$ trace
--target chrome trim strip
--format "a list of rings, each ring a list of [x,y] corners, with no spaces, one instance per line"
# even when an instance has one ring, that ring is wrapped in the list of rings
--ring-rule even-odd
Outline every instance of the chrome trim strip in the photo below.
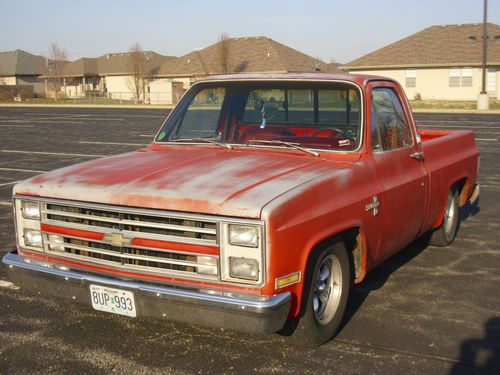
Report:
[[[167,229],[179,231],[199,233],[216,235],[216,229],[199,228],[187,226],[183,226],[168,224],[155,223],[155,222],[114,219],[114,218],[89,215],[74,213],[70,212],[53,210],[47,209],[42,209],[42,213],[66,217],[71,217],[75,218],[88,219],[98,221],[114,223],[134,226],[147,227],[162,229]],[[54,220],[52,219],[45,219],[48,220]],[[95,227],[101,227],[99,226],[92,226]]]
[[[264,296],[255,294],[239,293],[228,293],[232,296],[221,294],[219,290],[201,289],[190,289],[182,287],[173,287],[142,284],[140,283],[116,279],[112,279],[91,274],[86,274],[73,271],[54,268],[62,266],[57,264],[43,261],[38,261],[23,257],[18,255],[13,252],[9,252],[3,257],[2,261],[11,269],[15,267],[66,278],[66,280],[75,280],[107,285],[141,291],[185,298],[188,302],[195,303],[202,301],[238,307],[236,308],[242,311],[242,306],[259,310],[273,308],[277,306],[290,301],[291,295],[289,291],[272,296]],[[24,260],[28,259],[29,263]]]
[[[35,201],[39,201],[56,204],[69,205],[77,207],[86,208],[90,207],[103,210],[113,210],[117,212],[128,213],[135,213],[141,215],[154,215],[162,217],[168,217],[189,220],[207,221],[212,223],[223,222],[238,224],[262,224],[264,221],[257,219],[246,219],[234,217],[213,216],[202,214],[183,213],[183,212],[163,210],[159,209],[149,209],[126,206],[120,206],[116,205],[95,203],[80,201],[76,201],[52,198],[48,197],[36,197],[28,195],[20,195],[18,194],[13,196],[13,199],[19,199]]]

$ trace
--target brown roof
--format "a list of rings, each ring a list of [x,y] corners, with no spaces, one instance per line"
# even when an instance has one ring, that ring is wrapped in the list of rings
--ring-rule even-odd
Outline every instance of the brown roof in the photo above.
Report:
[[[354,60],[342,66],[343,70],[407,67],[458,66],[476,66],[482,63],[482,24],[463,24],[457,25],[433,26]],[[487,26],[488,40],[488,64],[500,65],[500,26],[489,22]]]
[[[99,75],[125,75],[134,73],[134,63],[130,52],[125,52],[123,53],[110,53],[97,58],[98,71]],[[146,63],[146,70],[153,75],[155,75],[161,65],[176,58],[172,56],[164,56],[152,51],[142,51],[141,53]]]
[[[226,40],[227,46],[227,69],[224,68],[222,53],[222,41],[218,42],[201,50],[192,52],[163,64],[158,72],[158,76],[187,76],[208,75],[226,73],[258,72],[323,71],[329,72],[333,70],[329,65],[315,58],[265,37],[244,37],[240,38],[230,38]]]
[[[61,76],[66,77],[89,77],[98,75],[97,63],[97,59],[93,58],[81,58],[77,60],[64,65],[63,70]]]
[[[81,58],[65,65],[63,69],[62,77],[82,77],[120,75],[128,75],[134,73],[134,63],[130,52],[124,52],[122,53],[111,53],[95,58]],[[155,75],[161,65],[175,58],[171,56],[164,56],[152,51],[141,52],[146,64],[146,70],[150,75]],[[50,76],[49,72],[46,77]]]
[[[45,57],[35,55],[18,49],[17,51],[4,52],[0,52],[0,76],[8,76],[31,75],[41,75],[45,70],[47,61]]]

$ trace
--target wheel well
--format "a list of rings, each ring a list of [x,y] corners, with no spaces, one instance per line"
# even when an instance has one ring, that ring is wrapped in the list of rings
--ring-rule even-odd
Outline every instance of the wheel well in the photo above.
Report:
[[[361,281],[364,277],[366,272],[365,267],[365,258],[366,260],[365,245],[360,228],[354,227],[342,231],[323,240],[315,246],[309,256],[309,260],[313,254],[320,249],[323,249],[339,241],[343,242],[345,246],[349,256],[351,264],[351,273],[354,277],[354,282],[357,283]]]
[[[459,198],[459,202],[460,206],[463,206],[466,202],[468,197],[467,178],[463,178],[455,182],[453,185],[457,190],[457,191]]]

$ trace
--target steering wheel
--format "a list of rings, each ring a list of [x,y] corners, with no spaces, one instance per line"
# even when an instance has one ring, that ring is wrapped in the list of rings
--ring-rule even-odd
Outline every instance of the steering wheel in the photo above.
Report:
[[[324,131],[331,130],[335,131],[337,133],[333,133],[336,135],[332,137],[335,139],[341,138],[339,137],[344,134],[344,131],[334,127],[324,127],[319,129],[318,129],[311,134],[311,137],[317,136],[320,133]]]

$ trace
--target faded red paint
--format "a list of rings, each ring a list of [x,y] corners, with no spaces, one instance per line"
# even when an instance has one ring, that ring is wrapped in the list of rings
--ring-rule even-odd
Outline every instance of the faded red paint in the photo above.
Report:
[[[478,152],[472,131],[420,130],[421,144],[417,140],[417,131],[409,105],[399,85],[392,81],[369,76],[317,74],[244,75],[215,77],[208,80],[343,80],[357,83],[364,92],[364,109],[371,107],[371,90],[375,87],[393,88],[402,100],[412,130],[413,146],[377,154],[371,152],[370,115],[364,115],[363,143],[357,152],[343,153],[322,151],[319,158],[294,150],[235,148],[231,150],[207,144],[193,146],[153,144],[139,151],[88,162],[47,173],[16,185],[14,193],[89,202],[246,218],[257,218],[266,222],[266,283],[260,288],[199,282],[118,271],[98,265],[81,264],[56,258],[50,260],[65,264],[84,267],[96,271],[147,279],[272,295],[283,290],[291,290],[294,302],[290,317],[299,312],[303,282],[278,290],[274,289],[276,278],[298,271],[304,273],[310,253],[320,242],[348,229],[358,229],[363,249],[361,273],[356,281],[360,282],[366,273],[420,235],[441,223],[448,190],[455,182],[466,179],[465,193],[469,195],[477,179]],[[142,246],[169,249],[175,245],[177,250],[213,254],[219,250],[136,238],[134,244]],[[377,216],[365,209],[375,196],[379,198],[380,210]],[[423,151],[425,161],[420,161],[409,156],[416,151]],[[310,134],[304,130],[303,137]]]

